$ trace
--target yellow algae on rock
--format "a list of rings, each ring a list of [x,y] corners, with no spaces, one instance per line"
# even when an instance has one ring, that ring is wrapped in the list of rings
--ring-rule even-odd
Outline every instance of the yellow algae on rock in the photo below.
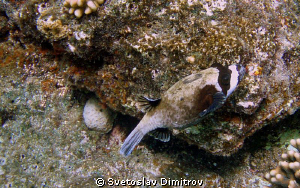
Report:
[[[38,30],[44,34],[46,38],[56,40],[62,39],[66,37],[69,31],[68,27],[65,25],[63,25],[61,20],[57,19],[56,20],[52,17],[54,16],[49,16],[45,18],[41,17],[39,17],[37,21],[37,26]]]

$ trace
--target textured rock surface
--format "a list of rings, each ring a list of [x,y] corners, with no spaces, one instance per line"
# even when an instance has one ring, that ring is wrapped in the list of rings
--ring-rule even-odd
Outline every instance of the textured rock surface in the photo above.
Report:
[[[114,110],[140,118],[143,114],[137,107],[136,99],[140,95],[158,97],[180,78],[207,67],[216,61],[225,64],[239,62],[246,66],[249,71],[239,88],[229,100],[228,104],[210,116],[199,125],[183,131],[173,131],[177,136],[214,154],[223,155],[229,155],[235,152],[243,145],[244,139],[251,135],[268,123],[275,122],[288,115],[293,114],[300,104],[299,90],[300,86],[299,74],[300,70],[299,61],[300,50],[299,43],[299,1],[262,1],[258,2],[244,1],[235,2],[227,1],[137,1],[106,1],[94,14],[75,19],[65,11],[61,1],[52,1],[32,0],[13,3],[6,1],[0,1],[1,23],[15,24],[16,29],[10,36],[26,49],[24,56],[20,56],[20,62],[38,61],[37,66],[44,70],[60,71],[63,66],[63,80],[69,80],[76,88],[87,89],[95,93],[106,104]],[[31,47],[25,43],[29,41],[37,42],[41,45],[39,53],[46,54],[51,60],[47,62],[36,60],[34,55],[29,61],[25,58]],[[45,87],[59,87],[50,79],[44,83]],[[1,26],[1,33],[7,34],[8,28]],[[5,62],[9,62],[15,58],[4,56]],[[36,67],[32,67],[32,71],[36,71]]]

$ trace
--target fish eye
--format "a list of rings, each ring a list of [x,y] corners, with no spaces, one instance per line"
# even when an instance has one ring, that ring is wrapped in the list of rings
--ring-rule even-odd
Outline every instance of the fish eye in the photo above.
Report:
[[[228,85],[230,82],[230,75],[226,74],[222,76],[222,83]]]

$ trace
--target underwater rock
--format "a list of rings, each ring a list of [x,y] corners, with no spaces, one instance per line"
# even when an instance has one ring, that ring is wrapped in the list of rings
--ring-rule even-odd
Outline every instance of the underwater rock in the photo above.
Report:
[[[258,2],[240,1],[236,2],[226,1],[180,1],[176,0],[166,1],[153,1],[149,0],[141,1],[128,0],[124,1],[107,1],[92,14],[76,19],[66,11],[62,1],[49,1],[35,0],[13,5],[9,2],[5,2],[7,12],[12,12],[10,7],[15,7],[15,14],[8,14],[9,19],[13,20],[20,30],[24,39],[36,41],[46,41],[54,51],[53,55],[61,57],[62,62],[70,65],[66,70],[67,76],[76,88],[83,88],[95,93],[110,109],[139,118],[143,117],[143,111],[138,107],[137,98],[142,95],[157,99],[175,83],[183,77],[207,68],[215,62],[225,65],[239,63],[246,67],[248,72],[234,94],[228,100],[223,107],[197,125],[185,130],[174,130],[173,134],[216,155],[230,155],[242,147],[245,139],[263,127],[294,113],[300,107],[300,74],[299,58],[300,53],[299,8],[297,1],[281,1],[275,2],[264,0]],[[52,20],[60,20],[66,34],[62,36],[54,35],[51,29],[47,32],[41,27],[37,27],[37,20],[47,20],[52,16]]]
[[[8,26],[8,20],[5,16],[1,15],[1,12],[0,14],[0,37],[4,35],[8,32],[9,27]]]
[[[102,133],[106,133],[110,131],[113,125],[113,121],[114,117],[112,113],[108,108],[104,109],[104,108],[100,106],[99,101],[95,98],[90,98],[86,103],[84,107],[83,114],[84,121],[87,127],[94,130],[101,131]]]
[[[29,0],[27,1],[0,1],[0,9],[6,18],[4,22],[12,26],[5,30],[5,34],[0,43],[0,187],[95,187],[97,178],[120,180],[157,180],[158,185],[162,177],[168,180],[203,180],[204,187],[261,187],[264,182],[263,175],[270,167],[275,168],[280,148],[273,150],[277,137],[273,135],[274,131],[284,132],[292,126],[296,128],[292,132],[299,130],[299,111],[293,115],[295,122],[282,122],[265,127],[247,140],[243,149],[229,157],[214,156],[186,142],[191,137],[199,147],[205,146],[208,151],[216,148],[220,152],[229,147],[228,142],[222,145],[221,139],[232,140],[232,147],[239,143],[243,143],[243,139],[250,134],[243,135],[244,131],[254,132],[261,127],[255,127],[249,116],[257,119],[256,113],[270,114],[270,107],[273,103],[267,100],[273,96],[275,101],[274,107],[281,107],[280,94],[287,99],[294,94],[296,99],[287,110],[291,113],[297,108],[297,87],[299,48],[289,48],[284,51],[283,59],[288,68],[284,71],[290,77],[291,88],[282,85],[276,89],[266,84],[265,88],[270,88],[267,93],[253,92],[248,99],[242,98],[247,91],[249,77],[260,78],[260,82],[255,84],[255,79],[251,79],[253,89],[258,83],[258,87],[270,75],[265,72],[267,66],[262,66],[262,61],[253,61],[251,70],[255,70],[255,64],[262,68],[262,74],[248,73],[241,84],[223,107],[205,119],[201,126],[186,130],[188,136],[182,135],[183,141],[172,135],[169,143],[159,142],[147,136],[135,150],[129,160],[118,154],[124,140],[138,120],[129,116],[118,115],[114,126],[109,134],[101,134],[86,127],[82,117],[83,107],[89,95],[88,89],[102,97],[101,100],[114,109],[138,117],[142,116],[135,97],[141,94],[157,97],[177,81],[198,69],[205,69],[208,65],[201,65],[197,55],[190,55],[181,61],[174,61],[181,54],[163,55],[160,64],[145,57],[136,58],[141,54],[135,51],[126,55],[133,60],[122,61],[126,53],[118,48],[118,40],[109,32],[101,38],[90,38],[101,33],[93,23],[101,20],[103,5],[91,15],[77,19],[72,15],[49,11],[49,15],[54,14],[54,20],[61,20],[62,24],[81,23],[91,30],[95,29],[98,32],[84,32],[77,28],[70,28],[78,36],[71,34],[56,41],[51,37],[47,37],[37,29],[36,25],[41,5],[51,10],[62,6],[62,1]],[[214,8],[213,19],[219,19],[227,14],[219,11],[218,5],[212,4],[204,9]],[[93,43],[95,39],[102,45],[107,36],[112,38],[107,44],[113,41],[114,45],[98,48]],[[246,112],[243,106],[253,99],[257,99],[258,108],[251,108]],[[246,16],[237,5],[233,12],[242,17]],[[121,27],[119,23],[111,19],[107,27]],[[75,47],[74,54],[65,54],[69,47],[65,42]],[[270,136],[274,138],[267,145],[269,149],[260,148]],[[169,0],[159,6],[168,7]],[[275,83],[274,76],[269,79],[270,84]],[[278,119],[285,116],[284,109]],[[142,27],[136,22],[133,28]],[[159,9],[145,10],[150,13]],[[269,71],[282,70],[275,67]],[[215,50],[218,44],[210,46]],[[297,34],[289,36],[297,39]],[[287,8],[293,9],[287,2]],[[10,3],[14,10],[10,6],[2,7]],[[260,104],[258,98],[264,99]],[[128,33],[127,37],[135,37]],[[280,18],[286,18],[283,13]],[[123,14],[116,15],[121,18]],[[139,23],[145,18],[141,17]],[[240,130],[238,125],[243,125]],[[222,14],[219,18],[216,14]],[[133,2],[142,3],[146,1]],[[124,38],[116,35],[120,39]],[[88,57],[84,57],[86,52]]]

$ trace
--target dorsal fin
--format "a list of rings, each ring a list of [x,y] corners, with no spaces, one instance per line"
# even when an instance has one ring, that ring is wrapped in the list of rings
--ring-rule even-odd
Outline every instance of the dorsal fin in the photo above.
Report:
[[[166,128],[158,128],[154,130],[150,132],[149,131],[149,135],[153,136],[154,138],[159,140],[163,142],[168,142],[170,139],[170,131]]]
[[[152,99],[147,97],[141,96],[137,99],[139,100],[137,101],[141,103],[141,107],[142,105],[146,111],[147,112],[151,110],[153,108],[159,105],[159,104],[161,100],[162,99]]]

